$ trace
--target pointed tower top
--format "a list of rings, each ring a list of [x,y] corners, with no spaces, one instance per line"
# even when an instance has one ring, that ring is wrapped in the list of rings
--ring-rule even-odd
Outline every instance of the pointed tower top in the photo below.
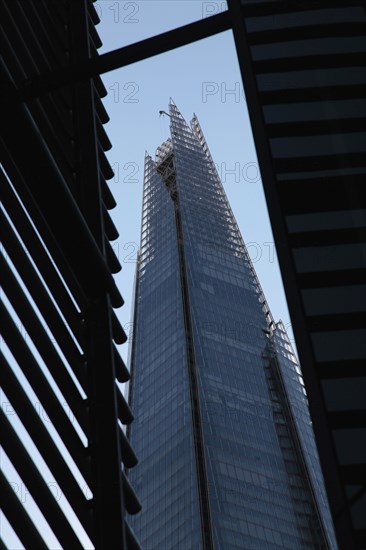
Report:
[[[176,105],[172,99],[170,99],[169,107],[170,119],[170,123],[171,135],[174,142],[174,137],[183,137],[182,131],[190,134],[192,134],[191,128],[187,123],[185,119]]]
[[[173,98],[170,98],[169,105],[169,112],[171,117],[177,117],[185,122],[186,122],[184,118],[176,104],[172,99]]]
[[[152,157],[151,156],[147,150],[145,150],[145,155],[144,159],[145,161],[145,165],[151,161],[152,161]]]
[[[169,112],[171,116],[178,114],[181,116],[182,116],[174,101],[170,97],[169,106]]]

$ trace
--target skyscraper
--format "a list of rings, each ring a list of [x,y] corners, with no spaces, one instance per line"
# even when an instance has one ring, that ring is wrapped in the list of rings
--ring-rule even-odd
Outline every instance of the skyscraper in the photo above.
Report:
[[[260,549],[337,548],[316,450],[300,369],[282,323],[273,319],[231,210],[198,121],[194,115],[189,127],[172,101],[170,105],[171,137],[158,148],[155,161],[146,154],[145,165],[141,246],[137,270],[131,369],[130,401],[137,419],[128,433],[141,464],[128,475],[142,502],[142,512],[130,521],[144,549]]]

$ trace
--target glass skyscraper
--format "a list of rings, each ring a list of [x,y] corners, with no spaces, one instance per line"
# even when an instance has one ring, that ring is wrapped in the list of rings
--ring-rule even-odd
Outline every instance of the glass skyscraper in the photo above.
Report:
[[[128,434],[139,459],[139,466],[128,474],[142,502],[142,512],[129,520],[144,550],[253,549],[337,549],[320,468],[300,369],[283,325],[273,319],[224,191],[197,118],[188,126],[172,100],[170,106],[171,137],[158,148],[155,161],[147,154],[145,160],[141,245],[136,277],[134,327],[130,361],[131,368],[130,401],[136,418]]]

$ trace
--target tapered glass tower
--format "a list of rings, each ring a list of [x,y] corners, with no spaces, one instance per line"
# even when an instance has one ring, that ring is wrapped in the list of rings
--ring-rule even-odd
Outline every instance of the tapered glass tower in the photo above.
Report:
[[[141,462],[128,476],[142,500],[142,512],[130,522],[145,550],[252,549],[332,549],[336,546],[299,366],[282,323],[274,322],[214,165],[199,123],[195,115],[189,127],[171,100],[170,107],[171,137],[158,148],[155,161],[147,155],[145,161],[141,246],[137,271],[131,368],[130,401],[136,417],[129,436]]]

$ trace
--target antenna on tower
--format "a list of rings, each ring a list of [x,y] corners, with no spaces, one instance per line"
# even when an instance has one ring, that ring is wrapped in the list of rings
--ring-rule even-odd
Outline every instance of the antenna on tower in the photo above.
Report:
[[[170,117],[172,116],[165,111],[164,110],[160,110],[159,113],[160,118],[162,115],[168,115],[166,116]]]

